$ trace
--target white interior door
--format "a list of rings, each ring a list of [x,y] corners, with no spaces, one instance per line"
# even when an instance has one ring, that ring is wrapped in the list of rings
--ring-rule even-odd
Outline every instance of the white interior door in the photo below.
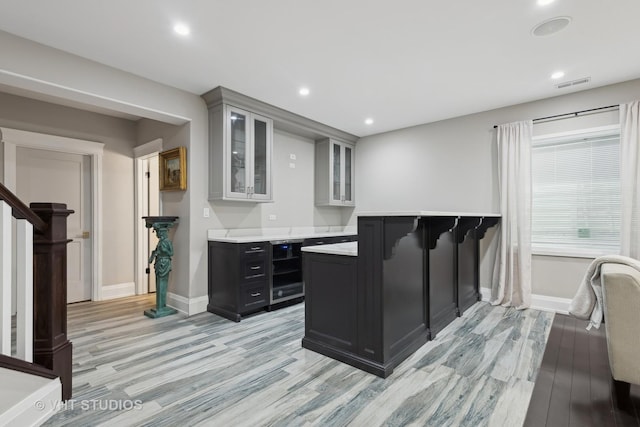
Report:
[[[143,202],[144,216],[156,216],[160,215],[159,178],[159,171],[158,154],[143,160],[143,168],[145,176],[143,190]],[[145,234],[146,238],[144,247],[146,251],[145,256],[148,261],[152,250],[156,247],[158,240],[152,229],[147,229]],[[152,265],[149,265],[148,273],[146,275],[148,286],[148,292],[156,292],[156,286],[155,273]]]
[[[65,203],[74,213],[67,218],[67,237],[72,240],[67,247],[67,303],[91,300],[91,206],[91,172],[90,157],[86,155],[72,154],[29,148],[17,147],[16,156],[16,195],[27,204],[34,202],[48,202]]]

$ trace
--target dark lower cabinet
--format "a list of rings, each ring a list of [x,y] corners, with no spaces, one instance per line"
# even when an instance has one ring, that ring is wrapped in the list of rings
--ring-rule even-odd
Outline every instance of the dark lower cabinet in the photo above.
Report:
[[[269,303],[269,283],[268,278],[270,254],[270,242],[260,242],[243,244],[220,242],[209,242],[208,253],[208,288],[209,302],[207,306],[208,311],[239,323],[243,315],[265,308]]]
[[[357,329],[357,312],[355,308],[357,303],[356,262],[356,257],[303,253],[303,268],[306,286],[305,305],[305,336],[303,340],[303,346],[322,353],[332,352],[333,356],[338,356],[341,352],[356,353],[358,340]]]
[[[261,241],[249,243],[240,243],[208,241],[208,311],[237,322],[245,315],[265,309],[271,310],[302,301],[305,294],[304,285],[302,279],[300,250],[302,246],[315,245],[353,241],[357,239],[357,235],[305,239],[274,241]]]

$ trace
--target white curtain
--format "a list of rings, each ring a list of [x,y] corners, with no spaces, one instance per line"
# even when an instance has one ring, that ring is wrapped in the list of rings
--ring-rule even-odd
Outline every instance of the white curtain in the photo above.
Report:
[[[491,303],[495,305],[511,306],[521,309],[529,307],[531,298],[531,157],[532,120],[497,126],[497,137],[499,164],[499,185],[501,204],[501,219],[498,249],[494,270]]]
[[[636,259],[640,259],[640,130],[640,100],[620,105],[620,134],[621,153],[620,162],[622,214],[621,219],[621,254]]]

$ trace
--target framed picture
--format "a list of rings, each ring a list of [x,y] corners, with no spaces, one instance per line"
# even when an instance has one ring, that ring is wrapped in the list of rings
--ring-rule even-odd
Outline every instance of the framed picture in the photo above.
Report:
[[[186,148],[181,146],[173,149],[162,152],[159,155],[160,190],[161,191],[187,190],[186,173]]]

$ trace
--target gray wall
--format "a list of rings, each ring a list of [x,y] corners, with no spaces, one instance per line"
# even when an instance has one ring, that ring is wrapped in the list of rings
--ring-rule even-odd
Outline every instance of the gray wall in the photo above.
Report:
[[[357,211],[411,209],[474,212],[499,212],[499,195],[497,185],[497,153],[493,125],[617,104],[640,98],[640,79],[627,82],[489,111],[362,138],[356,144],[356,175],[357,209],[347,220],[354,225]],[[533,256],[533,293],[552,297],[572,298],[583,273],[590,260],[581,258]],[[568,129],[603,125],[617,121],[617,113],[608,113],[574,120],[534,126],[534,134],[561,132]],[[496,237],[493,229],[482,242],[481,285],[488,288],[491,283]]]

